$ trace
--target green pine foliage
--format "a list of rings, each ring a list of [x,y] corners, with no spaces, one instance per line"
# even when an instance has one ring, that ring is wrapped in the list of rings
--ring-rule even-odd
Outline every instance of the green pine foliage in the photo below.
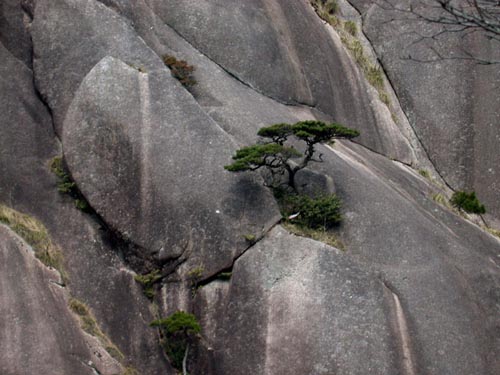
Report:
[[[314,157],[316,144],[328,141],[334,138],[338,139],[342,138],[349,139],[359,136],[359,132],[335,123],[329,124],[313,120],[309,120],[291,124],[281,123],[261,128],[257,134],[263,139],[253,145],[240,148],[233,157],[234,163],[224,166],[226,170],[234,172],[253,171],[263,167],[270,173],[272,181],[269,185],[276,188],[283,184],[283,177],[286,173],[288,177],[286,184],[295,192],[295,183],[294,179],[296,172],[304,168],[312,161],[321,161],[321,154],[316,160]],[[291,136],[306,143],[306,150],[302,153],[293,147],[287,147],[285,144]],[[300,159],[293,163],[289,162],[290,159]]]
[[[453,194],[451,200],[450,198],[450,203],[455,207],[459,209],[469,213],[482,214],[487,213],[484,205],[480,203],[474,192],[457,191]]]
[[[325,194],[314,197],[310,197],[306,195],[290,194],[286,194],[279,200],[283,215],[287,217],[296,213],[300,214],[293,220],[293,223],[303,227],[314,229],[329,229],[339,224],[342,220],[341,209],[341,200],[334,194],[329,195]]]
[[[164,338],[163,344],[167,355],[174,367],[180,370],[182,367],[182,362],[188,346],[201,331],[201,327],[196,317],[192,314],[181,311],[177,311],[168,317],[163,319],[156,320],[150,323],[150,326],[160,328],[162,334]]]

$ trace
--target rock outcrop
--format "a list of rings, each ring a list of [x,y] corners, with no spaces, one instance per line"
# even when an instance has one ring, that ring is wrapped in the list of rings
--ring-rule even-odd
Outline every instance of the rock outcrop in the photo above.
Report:
[[[154,375],[175,373],[161,346],[161,337],[148,323],[180,309],[194,312],[202,324],[202,336],[190,353],[188,364],[190,374],[389,374],[492,375],[500,372],[499,334],[500,241],[477,224],[482,221],[441,205],[452,191],[411,168],[424,166],[454,189],[474,188],[491,212],[484,220],[493,223],[500,215],[498,204],[498,72],[491,68],[446,61],[422,65],[399,59],[401,50],[411,41],[405,23],[384,23],[388,15],[370,1],[352,0],[363,19],[364,30],[388,76],[396,95],[390,91],[390,104],[384,104],[342,42],[338,31],[321,20],[307,1],[253,0],[245,2],[177,0],[4,0],[0,8],[0,203],[38,218],[61,250],[69,280],[65,285],[49,282],[59,276],[37,261],[26,242],[0,223],[0,373],[26,375],[34,373],[75,374],[114,373]],[[344,222],[335,232],[346,251],[288,233],[279,223],[281,216],[270,191],[263,187],[259,173],[233,174],[223,169],[240,146],[255,142],[257,130],[264,125],[305,120],[337,121],[361,131],[359,145],[348,141],[320,147],[323,160],[297,176],[305,193],[320,187],[342,198]],[[70,296],[87,305],[103,333],[122,355],[112,359],[96,338],[84,332],[68,306]],[[80,212],[71,197],[58,192],[57,178],[49,169],[54,156],[64,159],[68,177],[91,208]],[[196,85],[188,90],[172,77],[161,58],[171,54],[195,66]],[[143,289],[133,276],[151,272],[158,277]]]

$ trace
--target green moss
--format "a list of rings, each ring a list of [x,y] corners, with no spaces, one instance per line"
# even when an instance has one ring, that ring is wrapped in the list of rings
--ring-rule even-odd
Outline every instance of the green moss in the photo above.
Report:
[[[346,21],[344,24],[344,28],[350,35],[355,36],[357,35],[357,27],[354,21]]]
[[[417,172],[426,179],[430,179],[430,174],[427,170],[421,169]]]
[[[136,275],[134,276],[134,280],[142,285],[144,294],[150,299],[154,298],[155,293],[154,289],[154,285],[157,281],[161,280],[162,277],[159,270],[155,270],[147,274],[141,275]]]
[[[45,226],[38,220],[30,216],[17,211],[4,205],[0,204],[0,221],[8,226],[28,243],[33,249],[37,258],[45,265],[58,270],[64,283],[67,283],[67,275],[64,270],[63,263],[63,256],[60,250],[52,241]]]
[[[256,236],[252,234],[246,234],[243,236],[246,241],[251,244],[254,244],[256,240]]]
[[[61,156],[56,156],[50,161],[49,165],[50,169],[58,178],[58,184],[57,182],[58,191],[62,194],[68,195],[74,199],[76,208],[84,212],[91,213],[92,211],[90,206],[79,190],[76,184],[72,179],[67,169],[64,164],[63,160]]]

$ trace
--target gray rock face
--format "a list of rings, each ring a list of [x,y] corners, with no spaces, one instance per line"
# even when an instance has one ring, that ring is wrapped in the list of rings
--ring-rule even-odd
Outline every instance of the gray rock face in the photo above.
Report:
[[[276,205],[269,191],[261,186],[260,179],[234,175],[224,170],[223,165],[228,164],[236,146],[229,136],[204,113],[188,93],[166,71],[144,74],[115,59],[105,57],[89,74],[82,83],[70,108],[64,124],[63,141],[67,162],[78,185],[91,204],[106,221],[126,237],[163,261],[181,256],[190,257],[190,261],[203,263],[208,273],[228,267],[234,257],[248,246],[244,234],[260,235],[280,218]]]
[[[486,66],[463,60],[447,59],[453,56],[463,56],[462,49],[469,49],[477,56],[499,61],[498,43],[491,42],[477,34],[473,37],[463,38],[455,33],[441,35],[433,46],[446,58],[432,63],[423,63],[415,60],[427,60],[436,58],[426,43],[415,43],[421,34],[430,35],[439,31],[441,27],[423,22],[385,22],[392,18],[405,19],[408,15],[389,11],[373,5],[374,1],[354,1],[355,5],[365,14],[364,31],[372,42],[390,78],[408,118],[428,153],[429,157],[446,181],[455,189],[474,189],[491,213],[500,217],[500,187],[499,182],[500,150],[500,94],[500,71],[497,65]],[[405,7],[406,2],[396,2],[398,7]],[[411,55],[414,60],[404,59]]]
[[[225,304],[224,318],[218,320],[219,324],[214,345],[216,374],[247,374],[251,373],[281,375],[288,374],[399,374],[386,311],[390,304],[382,283],[374,275],[360,269],[338,250],[316,241],[291,235],[278,226],[236,262]]]
[[[142,68],[149,72],[156,70],[167,70],[159,58],[154,54],[123,19],[102,4],[92,0],[38,0],[36,4],[32,33],[34,49],[34,64],[35,76],[38,88],[50,107],[52,111],[57,132],[61,131],[62,122],[67,110],[80,83],[89,71],[106,55],[114,56],[131,65]]]
[[[361,131],[360,142],[377,151],[412,164],[415,160],[409,142],[393,123],[389,112],[384,113],[377,105],[377,94],[370,95],[367,84],[356,65],[349,56],[335,33],[327,28],[306,1],[282,1],[260,0],[245,1],[237,7],[230,1],[195,1],[175,0],[163,1],[147,0],[151,7],[162,19],[207,56],[240,80],[266,95],[288,104],[305,104],[325,113],[335,120]]]
[[[147,325],[155,317],[148,311],[147,300],[130,272],[117,255],[118,250],[105,241],[103,231],[92,218],[75,209],[73,201],[57,192],[56,179],[49,169],[49,160],[60,153],[60,147],[54,135],[50,114],[35,92],[32,72],[0,44],[0,202],[37,218],[43,222],[63,252],[66,270],[69,275],[69,286],[72,296],[86,303],[92,310],[102,329],[126,357],[125,365],[135,367],[143,374],[156,375],[172,373],[160,350],[155,332]],[[27,289],[26,293],[35,293],[41,286],[38,276],[31,276],[16,265],[2,262],[1,276],[7,277],[10,281],[1,284],[8,290],[10,283],[22,285],[18,275],[25,275],[20,279],[30,280],[29,285],[22,283]],[[41,336],[34,336],[29,340],[22,339],[23,345],[11,346],[1,333],[0,345],[8,345],[12,357],[25,359],[30,356],[40,357],[35,353],[44,353]],[[56,339],[63,337],[60,341],[63,348],[66,344],[64,337],[75,329],[65,320],[55,322],[48,319],[50,323],[60,326]],[[14,306],[9,306],[10,302],[0,296],[0,307],[10,310],[9,314],[22,316],[25,305],[18,301]],[[62,372],[65,365],[43,373],[66,374],[87,374],[88,366]],[[12,365],[9,358],[0,356],[0,370]],[[73,363],[69,352],[63,349],[69,363]],[[8,370],[0,373],[19,374]],[[50,301],[41,295],[44,304]],[[26,374],[36,373],[33,367]],[[45,319],[46,315],[41,314],[40,319]],[[4,263],[9,270],[4,272]],[[44,360],[52,357],[49,353]],[[33,345],[29,350],[28,343]]]
[[[0,6],[0,42],[17,58],[29,67],[31,67],[32,59],[32,49],[31,42],[28,30],[30,21],[29,15],[24,12],[21,6],[22,0],[3,0]]]
[[[410,170],[352,144],[347,148],[337,141],[334,156],[325,149],[325,163],[321,166],[323,171],[334,178],[337,194],[342,198],[345,219],[341,229],[348,254],[361,263],[360,267],[376,271],[401,301],[403,314],[407,317],[410,348],[415,373],[464,374],[478,373],[485,374],[495,374],[499,369],[498,357],[499,337],[493,332],[498,325],[499,309],[495,304],[500,288],[500,276],[497,263],[500,252],[500,242],[461,217],[442,208],[431,199],[437,189]]]
[[[0,324],[0,373],[5,374],[27,375],[36,373],[47,374],[75,374],[90,375],[94,373],[91,367],[87,365],[92,358],[84,334],[79,328],[77,320],[72,316],[67,307],[67,298],[62,288],[53,283],[59,280],[57,272],[49,270],[36,260],[30,247],[9,229],[0,223],[0,314],[2,318]]]

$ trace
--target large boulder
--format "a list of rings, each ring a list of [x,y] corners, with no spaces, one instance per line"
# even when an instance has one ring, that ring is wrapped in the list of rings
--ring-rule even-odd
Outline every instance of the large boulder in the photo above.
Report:
[[[230,266],[233,258],[249,246],[244,235],[251,234],[259,237],[281,217],[270,191],[262,187],[261,180],[256,176],[237,176],[223,169],[236,149],[236,144],[198,105],[182,86],[165,71],[142,73],[119,60],[109,57],[103,59],[82,82],[65,120],[62,140],[68,165],[77,184],[94,209],[115,229],[127,239],[138,245],[161,262],[180,257],[190,258],[190,262],[202,264],[209,274]]]
[[[69,286],[72,296],[86,303],[92,310],[101,328],[125,356],[124,365],[136,367],[142,374],[154,375],[167,374],[171,371],[160,350],[155,332],[147,324],[155,318],[148,309],[148,300],[144,297],[140,287],[133,279],[133,274],[119,257],[121,249],[107,239],[107,233],[92,217],[77,210],[72,199],[58,193],[55,176],[49,170],[50,160],[61,152],[59,143],[54,134],[49,110],[40,99],[33,85],[33,76],[31,71],[0,44],[0,133],[0,202],[37,218],[46,226],[54,241],[61,249],[64,259],[64,265],[69,276]],[[26,271],[8,262],[8,271],[1,270],[2,276],[13,279],[2,284],[19,283],[17,275],[24,274],[21,279],[27,278]],[[42,345],[42,338],[32,337],[33,351],[20,346],[15,350],[20,350],[23,356],[35,355],[35,349]],[[34,275],[26,288],[36,291],[40,283]],[[72,332],[65,319],[58,322],[61,332]],[[67,370],[63,373],[85,374],[84,369],[80,372]],[[9,368],[3,363],[9,359],[2,357],[0,368]],[[0,337],[1,346],[5,343],[3,333]],[[55,370],[44,373],[59,373]],[[0,305],[5,305],[2,298]]]
[[[37,0],[31,32],[34,49],[34,68],[37,87],[51,109],[53,114],[56,131],[60,133],[63,119],[77,89],[80,83],[90,70],[104,57],[108,55],[116,57],[127,63],[150,72],[156,70],[167,70],[159,57],[148,48],[142,39],[138,37],[129,23],[104,5],[94,0]]]
[[[265,238],[236,261],[226,298],[221,298],[211,284],[199,291],[200,306],[206,306],[208,310],[200,309],[200,315],[223,315],[215,323],[206,318],[207,331],[214,334],[213,347],[215,373],[220,375],[257,373],[278,375],[321,374],[399,374],[398,353],[393,341],[399,338],[391,330],[389,310],[393,303],[391,295],[377,276],[361,269],[352,262],[347,255],[325,244],[290,234],[280,227],[276,227]],[[211,300],[219,301],[219,306],[210,305]]]

